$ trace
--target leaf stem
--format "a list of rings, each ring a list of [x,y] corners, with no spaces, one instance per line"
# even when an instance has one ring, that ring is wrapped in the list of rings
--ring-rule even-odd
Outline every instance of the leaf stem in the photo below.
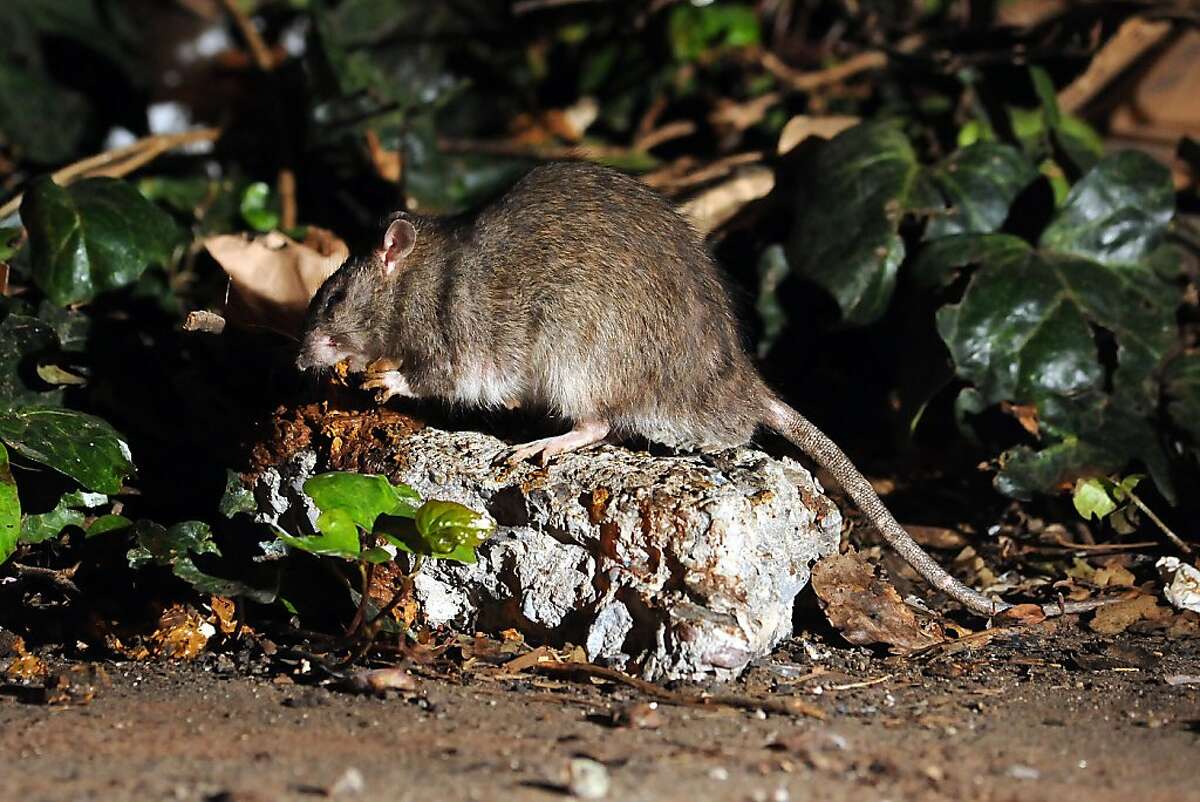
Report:
[[[1176,534],[1131,490],[1122,488],[1134,504],[1145,514],[1165,533],[1166,537],[1184,553],[1188,555],[1194,554],[1192,548],[1186,543]]]

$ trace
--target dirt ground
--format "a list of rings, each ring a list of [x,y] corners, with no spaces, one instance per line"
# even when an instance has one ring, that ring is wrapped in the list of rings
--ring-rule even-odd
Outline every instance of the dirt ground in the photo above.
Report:
[[[376,698],[309,681],[278,662],[236,666],[226,654],[187,663],[103,663],[67,668],[80,676],[101,675],[91,702],[49,704],[28,688],[8,684],[0,695],[0,800],[304,800],[325,797],[368,800],[548,800],[567,797],[568,764],[580,756],[599,762],[610,783],[607,798],[618,800],[1127,800],[1200,801],[1200,640],[1149,633],[1102,637],[1065,622],[1004,635],[977,649],[943,650],[918,658],[888,658],[815,640],[796,640],[723,692],[758,698],[801,697],[824,713],[824,720],[729,708],[659,705],[651,712],[638,692],[622,685],[486,669],[441,679],[420,668],[417,690]],[[645,728],[618,723],[622,710],[631,714]]]

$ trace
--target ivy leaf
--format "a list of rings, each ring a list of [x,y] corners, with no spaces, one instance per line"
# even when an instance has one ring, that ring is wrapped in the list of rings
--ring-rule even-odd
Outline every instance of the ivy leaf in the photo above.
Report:
[[[137,545],[126,554],[130,567],[137,569],[151,564],[169,568],[176,577],[186,582],[199,592],[229,597],[241,596],[266,605],[273,602],[277,594],[276,590],[261,589],[240,581],[213,576],[199,569],[192,557],[206,554],[219,556],[221,552],[212,538],[211,528],[205,523],[198,521],[187,521],[175,524],[168,528],[149,520],[138,520],[134,526],[134,535]]]
[[[925,239],[933,239],[959,234],[990,233],[999,229],[1007,217],[1013,200],[1038,177],[1037,169],[1026,154],[1013,146],[990,142],[981,142],[957,151],[930,172],[930,179],[940,192],[950,210],[949,214],[934,217],[926,230]]]
[[[21,542],[32,544],[40,543],[57,536],[68,526],[74,526],[82,528],[86,518],[86,510],[101,506],[109,500],[105,494],[74,491],[63,494],[55,508],[45,513],[26,515],[22,522],[20,537]]]
[[[108,514],[97,517],[85,530],[85,538],[90,538],[96,536],[126,529],[132,526],[134,522],[122,515],[116,514]]]
[[[421,499],[413,489],[405,485],[394,485],[383,476],[358,474],[346,472],[331,472],[312,477],[304,483],[304,490],[322,512],[322,517],[337,510],[344,515],[344,519],[366,531],[370,532],[378,515],[414,517]],[[318,528],[325,532],[318,518]]]
[[[231,518],[242,512],[253,512],[256,508],[256,503],[253,493],[243,485],[241,480],[237,473],[231,470],[227,470],[225,489],[218,503],[218,511],[227,518]]]
[[[924,180],[914,149],[897,121],[864,123],[840,133],[821,148],[813,179],[811,196],[807,198],[788,244],[788,259],[798,273],[825,289],[836,300],[847,323],[863,325],[881,318],[889,303],[895,286],[898,268],[905,256],[905,246],[898,229],[906,210],[913,206],[934,206],[938,200]]]
[[[1091,477],[1086,479],[1079,479],[1076,483],[1073,494],[1073,503],[1080,516],[1087,520],[1093,519],[1101,520],[1117,509],[1117,505],[1110,496],[1104,480],[1096,477]]]
[[[255,182],[246,187],[242,195],[239,209],[243,220],[253,229],[259,232],[270,232],[278,227],[280,220],[279,214],[275,209],[276,204],[271,195],[271,188],[265,182]]]
[[[1147,155],[1137,151],[1123,151],[1106,157],[1074,185],[1057,217],[1043,233],[1040,244],[1043,248],[1088,258],[1109,266],[1134,264],[1149,254],[1158,244],[1174,213],[1174,190],[1169,170]]]
[[[120,493],[125,478],[134,471],[128,446],[115,429],[103,419],[74,410],[29,408],[0,412],[0,438],[22,456],[50,467],[72,478],[89,490],[110,495]]]
[[[278,528],[275,531],[280,540],[292,547],[320,556],[332,556],[348,559],[357,559],[361,553],[361,546],[357,528],[348,513],[343,510],[332,510],[322,513],[318,520],[319,534],[305,537],[295,537]]]
[[[0,324],[0,405],[12,407],[43,406],[57,406],[62,403],[63,392],[57,389],[47,390],[39,388],[40,381],[36,379],[36,360],[40,355],[57,350],[59,344],[53,326],[37,318],[18,314],[9,314]]]
[[[462,546],[476,548],[488,539],[496,530],[496,523],[488,514],[475,511],[461,504],[451,501],[431,500],[424,503],[417,512],[415,519],[416,528],[435,553],[449,552]]]
[[[21,528],[21,509],[16,485],[9,464],[7,450],[0,443],[0,564],[4,563],[15,550]]]
[[[1029,253],[1031,248],[1023,239],[1009,234],[991,233],[987,234],[965,234],[942,237],[926,243],[908,269],[913,281],[923,288],[932,288],[946,285],[954,279],[957,269],[972,264],[997,263],[1012,263],[1018,261]]]
[[[135,283],[149,265],[166,265],[184,236],[170,216],[145,198],[131,184],[112,178],[85,179],[65,188],[59,186],[47,175],[33,181],[25,194],[20,213],[29,233],[34,282],[53,302],[63,306],[89,301],[101,292]]]

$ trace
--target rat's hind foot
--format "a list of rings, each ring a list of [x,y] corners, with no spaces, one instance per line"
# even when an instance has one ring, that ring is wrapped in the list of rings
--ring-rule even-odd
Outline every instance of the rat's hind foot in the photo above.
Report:
[[[365,373],[365,378],[361,385],[362,389],[375,390],[376,403],[383,404],[395,396],[406,397],[415,397],[403,375],[397,370],[384,370]]]
[[[577,422],[571,431],[557,436],[541,439],[514,447],[505,460],[509,465],[514,465],[539,455],[541,464],[545,465],[554,455],[583,448],[601,441],[608,435],[610,428],[606,422],[585,420]]]

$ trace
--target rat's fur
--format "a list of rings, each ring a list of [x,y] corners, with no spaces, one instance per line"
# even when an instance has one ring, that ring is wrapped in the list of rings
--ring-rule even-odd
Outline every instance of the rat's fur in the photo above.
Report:
[[[833,442],[770,391],[742,347],[728,290],[701,237],[667,200],[641,182],[613,170],[585,163],[560,163],[535,168],[496,201],[475,212],[448,218],[393,215],[382,248],[348,263],[326,281],[311,303],[298,363],[301,368],[326,367],[347,358],[355,371],[382,359],[393,366],[375,386],[400,394],[470,406],[540,407],[576,423],[573,432],[528,445],[516,453],[548,455],[594,442],[610,431],[620,436],[641,436],[673,447],[714,450],[748,443],[761,423],[780,432],[830,471],[895,549],[933,585],[978,613],[986,615],[1008,608],[957,582],[911,540],[860,473]],[[410,252],[399,258],[392,238],[398,231]]]

